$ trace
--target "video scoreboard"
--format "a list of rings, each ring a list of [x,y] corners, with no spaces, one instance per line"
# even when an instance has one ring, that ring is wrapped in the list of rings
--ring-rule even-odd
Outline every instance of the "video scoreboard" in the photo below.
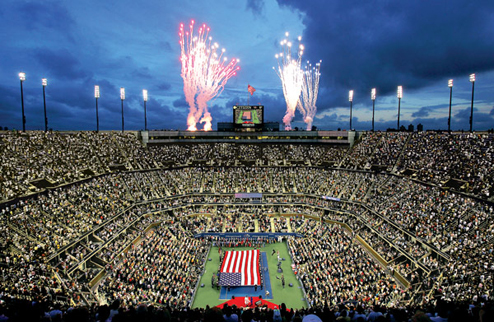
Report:
[[[262,129],[264,122],[264,105],[233,105],[233,122],[236,129],[244,129],[249,130]]]

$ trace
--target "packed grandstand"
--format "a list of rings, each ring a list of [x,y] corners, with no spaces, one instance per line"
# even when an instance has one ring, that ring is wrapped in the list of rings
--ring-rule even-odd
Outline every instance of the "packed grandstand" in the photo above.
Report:
[[[65,320],[76,319],[75,315],[103,321],[110,316],[121,316],[121,320],[153,315],[157,320],[216,320],[224,314],[243,314],[238,307],[223,309],[223,313],[206,307],[193,307],[211,247],[218,245],[218,239],[205,237],[204,233],[282,233],[281,242],[287,245],[293,270],[303,291],[305,305],[282,313],[284,319],[298,321],[311,312],[330,322],[346,314],[354,317],[361,313],[379,312],[398,321],[408,321],[419,307],[427,314],[478,320],[492,318],[491,302],[494,279],[494,211],[494,135],[485,133],[385,132],[366,132],[352,148],[322,144],[295,144],[179,143],[145,147],[135,133],[55,132],[6,132],[0,132],[0,222],[1,315],[15,320],[30,314],[31,320],[46,318],[53,312],[63,312]],[[257,307],[248,314],[252,321],[271,321],[266,312]],[[259,193],[256,200],[235,195]],[[267,240],[255,245],[261,249]]]

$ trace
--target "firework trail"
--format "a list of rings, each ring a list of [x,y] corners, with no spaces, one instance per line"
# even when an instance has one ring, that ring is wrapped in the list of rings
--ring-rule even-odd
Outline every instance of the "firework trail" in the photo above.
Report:
[[[225,48],[218,54],[219,45],[216,43],[212,43],[212,39],[209,35],[210,28],[203,24],[198,30],[197,35],[194,35],[194,20],[189,26],[189,31],[184,31],[184,25],[181,23],[179,34],[181,50],[181,55],[180,59],[182,64],[181,73],[184,83],[184,90],[185,98],[189,106],[189,113],[187,119],[188,130],[195,131],[197,123],[204,123],[204,130],[208,131],[212,128],[211,123],[212,119],[211,115],[208,111],[207,102],[219,95],[223,90],[227,82],[231,77],[236,75],[236,71],[240,69],[237,65],[239,59],[233,59],[228,62],[228,58],[224,57]]]
[[[307,64],[305,68],[303,81],[302,92],[302,100],[299,100],[297,107],[303,115],[304,121],[307,125],[307,131],[310,131],[312,128],[312,123],[317,111],[316,103],[318,95],[320,72],[320,66],[323,61],[319,61],[314,67],[307,60]]]
[[[300,67],[301,63],[301,58],[303,54],[304,46],[299,44],[296,58],[292,58],[291,49],[292,51],[292,44],[286,37],[280,44],[284,50],[275,56],[278,61],[278,68],[273,67],[273,68],[281,80],[283,91],[287,106],[287,110],[282,122],[285,124],[285,130],[291,130],[291,122],[295,114],[295,112],[299,99],[303,84],[303,78],[304,74]],[[287,37],[289,36],[288,32],[284,35]],[[297,37],[300,43],[301,37]]]

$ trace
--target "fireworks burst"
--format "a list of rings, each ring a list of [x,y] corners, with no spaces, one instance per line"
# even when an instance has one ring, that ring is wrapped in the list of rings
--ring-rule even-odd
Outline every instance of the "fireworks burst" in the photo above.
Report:
[[[287,110],[282,122],[285,124],[285,130],[291,130],[291,122],[294,116],[297,105],[299,100],[300,94],[302,90],[304,74],[300,67],[304,48],[302,44],[298,45],[296,58],[292,58],[292,43],[286,38],[279,43],[283,47],[283,51],[275,56],[278,61],[278,68],[273,67],[273,68],[281,80],[283,91],[287,106]],[[288,37],[290,33],[286,32],[285,36]],[[301,37],[298,37],[298,41],[301,42]]]
[[[319,61],[314,67],[307,60],[307,64],[305,68],[304,75],[302,90],[302,100],[299,100],[298,106],[297,106],[303,115],[304,121],[307,125],[307,131],[310,131],[312,127],[312,123],[317,111],[316,103],[318,95],[320,72],[320,66],[323,61]]]
[[[189,31],[184,31],[184,25],[181,23],[179,34],[181,50],[181,55],[180,59],[182,64],[181,73],[184,83],[184,90],[185,98],[189,106],[189,112],[187,120],[188,130],[193,131],[197,130],[197,122],[204,123],[204,130],[208,131],[212,129],[211,122],[212,118],[208,111],[207,102],[219,95],[223,91],[228,79],[236,75],[236,71],[241,68],[235,65],[240,61],[237,59],[228,60],[224,54],[226,49],[222,49],[218,55],[219,44],[212,42],[212,37],[209,36],[210,28],[203,24],[198,30],[198,34],[194,36],[194,20],[189,26]]]

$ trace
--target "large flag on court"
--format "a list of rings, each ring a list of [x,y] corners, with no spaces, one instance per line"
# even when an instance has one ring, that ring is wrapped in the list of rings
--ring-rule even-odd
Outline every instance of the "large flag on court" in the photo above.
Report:
[[[261,281],[259,269],[259,261],[260,255],[259,250],[247,250],[245,251],[226,251],[220,270],[220,277],[219,284],[225,286],[245,286],[260,285]]]

